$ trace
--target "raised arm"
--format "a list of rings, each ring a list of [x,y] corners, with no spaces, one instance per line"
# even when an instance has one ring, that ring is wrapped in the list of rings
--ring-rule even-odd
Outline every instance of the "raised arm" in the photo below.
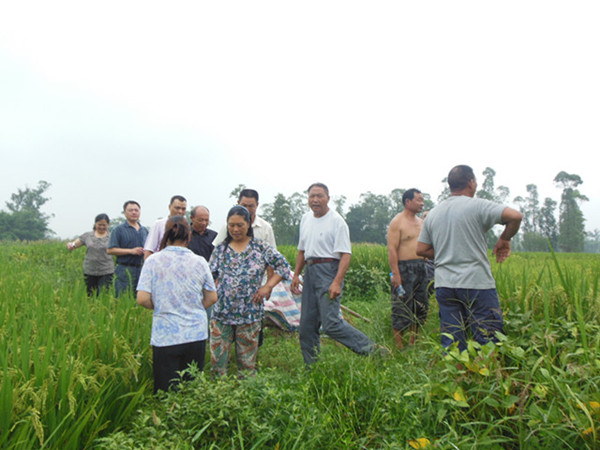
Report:
[[[510,240],[518,231],[523,217],[522,213],[510,207],[507,207],[503,210],[501,218],[502,222],[506,227],[500,236],[492,252],[496,255],[496,261],[500,263],[506,260],[511,255],[511,247]]]
[[[79,239],[81,238],[78,238],[71,242],[67,242],[66,246],[69,251],[71,251],[82,246],[83,244],[83,242]]]

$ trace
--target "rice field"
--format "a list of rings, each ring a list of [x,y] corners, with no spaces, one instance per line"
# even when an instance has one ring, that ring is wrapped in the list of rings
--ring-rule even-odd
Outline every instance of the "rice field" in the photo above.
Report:
[[[455,349],[445,354],[440,347],[436,304],[432,299],[429,319],[415,346],[386,358],[362,358],[324,337],[321,361],[310,372],[304,369],[296,335],[267,328],[259,356],[261,370],[254,378],[211,380],[209,373],[200,374],[180,391],[153,398],[150,343],[151,314],[134,304],[133,298],[116,300],[109,292],[88,300],[81,270],[83,252],[68,253],[61,242],[0,243],[0,448],[477,448],[599,448],[600,414],[600,348],[599,301],[600,255],[515,253],[502,265],[492,264],[504,310],[506,334],[499,345],[472,346],[460,355]],[[345,304],[371,321],[348,317],[351,322],[379,343],[393,347],[389,313],[387,252],[384,246],[356,245],[346,287]],[[280,248],[293,265],[296,253],[290,246]]]

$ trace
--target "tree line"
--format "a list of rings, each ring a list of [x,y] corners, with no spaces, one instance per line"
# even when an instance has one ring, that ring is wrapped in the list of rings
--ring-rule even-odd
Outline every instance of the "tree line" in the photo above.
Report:
[[[517,196],[512,199],[524,216],[520,232],[514,239],[513,249],[524,251],[549,251],[550,247],[556,251],[571,252],[600,252],[600,230],[585,232],[585,219],[579,204],[589,199],[577,189],[584,182],[578,175],[560,171],[553,180],[556,186],[562,189],[560,202],[547,197],[542,201],[539,196],[536,184],[527,184],[525,196]],[[333,197],[330,205],[343,216],[348,224],[353,242],[365,242],[385,244],[388,225],[394,216],[403,210],[402,196],[406,189],[396,188],[386,195],[378,194],[369,191],[360,195],[358,202],[346,208],[346,196]],[[48,225],[52,215],[41,212],[41,207],[51,199],[46,194],[51,185],[42,179],[35,188],[18,189],[6,203],[7,211],[0,211],[0,240],[37,240],[50,238],[53,234]],[[283,245],[294,245],[298,243],[300,218],[308,209],[306,193],[296,192],[289,196],[278,193],[274,198],[273,202],[261,205],[260,215],[272,225],[278,244]],[[483,180],[475,196],[500,203],[506,203],[510,198],[510,189],[505,186],[495,186],[495,170],[489,167],[482,172]],[[442,179],[445,188],[437,199],[438,204],[450,195],[446,179]],[[425,203],[424,212],[436,206],[430,195],[424,192]],[[497,238],[492,229],[487,239],[491,247]],[[239,185],[230,194],[234,199],[245,186]]]
[[[589,199],[577,189],[584,181],[577,175],[561,171],[553,180],[556,186],[562,189],[560,203],[548,197],[541,202],[536,184],[526,185],[527,196],[515,196],[512,200],[524,215],[520,232],[514,239],[513,250],[528,251],[546,251],[579,252],[600,252],[600,230],[596,229],[592,232],[585,232],[585,219],[580,207],[581,203]],[[346,196],[332,197],[333,206],[345,219],[348,224],[353,242],[367,242],[381,244],[386,244],[387,227],[395,215],[403,210],[402,196],[406,189],[396,188],[386,195],[378,194],[369,191],[360,195],[358,202],[345,209]],[[294,193],[288,197],[280,193],[276,195],[273,202],[261,206],[261,216],[272,224],[278,244],[289,245],[297,245],[300,220],[303,214],[308,210],[306,193]],[[495,186],[495,170],[488,166],[482,173],[483,177],[477,197],[504,204],[510,200],[510,189],[505,186]],[[446,186],[437,199],[438,204],[450,195],[446,177],[441,182]],[[433,208],[436,204],[432,199],[430,194],[424,192],[425,203],[424,212]],[[497,239],[495,231],[491,230],[488,236],[488,245],[492,248]],[[238,186],[231,194],[233,198],[242,187]]]

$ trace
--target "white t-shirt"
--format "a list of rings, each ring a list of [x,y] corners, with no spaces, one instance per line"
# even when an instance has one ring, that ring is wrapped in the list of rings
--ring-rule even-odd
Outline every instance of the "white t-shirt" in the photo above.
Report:
[[[152,226],[149,232],[144,245],[144,251],[150,251],[154,253],[159,252],[160,244],[164,235],[165,231],[166,224],[168,220],[168,217],[157,220]]]
[[[342,253],[351,254],[351,244],[348,226],[342,217],[334,210],[330,209],[324,216],[316,218],[312,211],[307,212],[301,219],[300,228],[300,234],[298,250],[303,251],[305,260],[311,258],[333,258],[340,259]]]

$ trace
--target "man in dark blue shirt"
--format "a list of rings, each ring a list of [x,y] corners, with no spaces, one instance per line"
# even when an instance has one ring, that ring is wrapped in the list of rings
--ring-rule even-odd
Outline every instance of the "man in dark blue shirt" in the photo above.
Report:
[[[135,291],[143,263],[143,258],[144,252],[143,247],[149,231],[139,223],[141,208],[138,202],[131,200],[123,204],[123,212],[127,221],[116,227],[111,233],[107,253],[116,256],[115,283],[116,295],[119,296],[124,293]]]
[[[217,235],[216,231],[207,228],[210,222],[210,214],[208,209],[203,206],[196,206],[190,213],[192,232],[192,237],[187,247],[196,254],[205,258],[207,262],[208,262],[214,248],[213,241]]]

